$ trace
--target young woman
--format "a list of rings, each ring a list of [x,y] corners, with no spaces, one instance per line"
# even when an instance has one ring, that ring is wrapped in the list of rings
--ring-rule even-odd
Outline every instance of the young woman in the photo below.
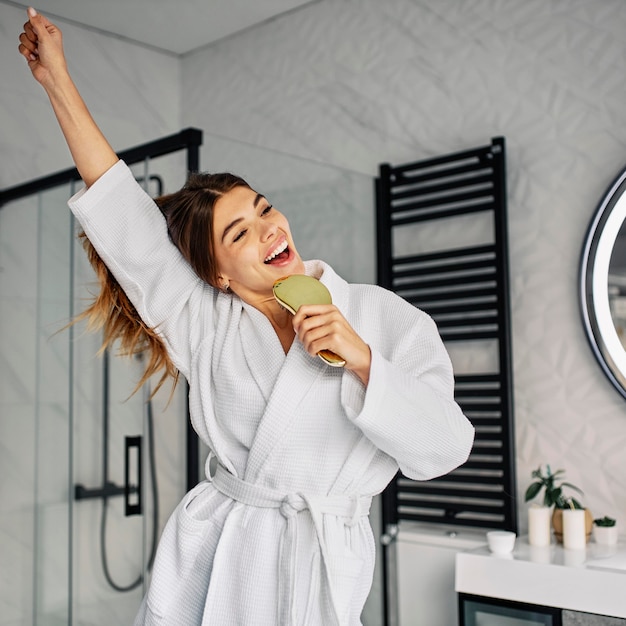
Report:
[[[189,492],[172,515],[162,535],[150,587],[135,624],[184,625],[357,625],[371,585],[376,548],[367,516],[372,496],[381,492],[398,471],[421,481],[449,472],[468,458],[474,430],[453,399],[453,378],[449,360],[432,319],[397,296],[374,285],[349,285],[322,261],[301,261],[284,216],[243,180],[230,174],[193,175],[182,190],[155,202],[144,193],[97,128],[68,73],[59,29],[31,8],[18,46],[36,80],[44,87],[86,187],[69,201],[95,251],[91,253],[103,284],[102,294],[90,312],[104,323],[107,340],[121,339],[130,351],[149,347],[153,356],[152,372],[161,366],[188,379],[191,419],[196,430],[218,461],[215,472]],[[301,273],[311,274],[328,286],[334,304],[303,306],[293,318],[274,301],[271,287],[278,277]],[[345,358],[345,369],[330,368],[314,355],[326,348]]]

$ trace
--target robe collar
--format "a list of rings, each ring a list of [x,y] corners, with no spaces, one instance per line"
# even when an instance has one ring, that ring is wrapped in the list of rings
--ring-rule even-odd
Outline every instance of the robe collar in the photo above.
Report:
[[[277,335],[265,315],[253,306],[241,301],[245,313],[242,317],[240,323],[240,329],[245,357],[251,372],[267,403],[275,383],[287,357],[293,352],[298,354],[305,360],[310,358],[296,339],[288,355],[285,355]],[[349,287],[348,283],[334,272],[332,268],[324,262],[319,260],[304,261],[306,275],[315,277],[328,288],[333,302],[343,314],[347,314]]]

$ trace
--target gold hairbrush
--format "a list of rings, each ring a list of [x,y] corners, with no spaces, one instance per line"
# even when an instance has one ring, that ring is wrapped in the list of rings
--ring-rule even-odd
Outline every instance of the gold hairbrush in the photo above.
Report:
[[[273,286],[273,294],[279,304],[294,315],[303,304],[332,304],[332,299],[329,291],[320,281],[310,276],[298,274],[294,274],[277,280]],[[330,350],[322,350],[317,355],[329,365],[335,367],[345,367],[345,360]]]

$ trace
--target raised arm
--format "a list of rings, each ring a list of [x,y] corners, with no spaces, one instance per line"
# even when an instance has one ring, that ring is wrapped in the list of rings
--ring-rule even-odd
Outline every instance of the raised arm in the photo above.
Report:
[[[59,28],[42,15],[38,14],[33,8],[28,8],[29,21],[24,24],[24,30],[20,35],[19,53],[24,56],[35,79],[42,85],[48,96],[80,176],[88,187],[118,161],[117,156],[93,119],[69,74],[63,49],[62,34]]]

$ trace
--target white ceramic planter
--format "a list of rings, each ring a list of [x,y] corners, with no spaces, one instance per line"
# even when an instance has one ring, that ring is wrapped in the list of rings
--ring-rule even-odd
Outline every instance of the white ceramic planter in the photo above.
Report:
[[[617,525],[610,527],[604,527],[598,526],[594,524],[593,531],[593,536],[596,543],[602,545],[616,545],[618,542],[618,529]]]

